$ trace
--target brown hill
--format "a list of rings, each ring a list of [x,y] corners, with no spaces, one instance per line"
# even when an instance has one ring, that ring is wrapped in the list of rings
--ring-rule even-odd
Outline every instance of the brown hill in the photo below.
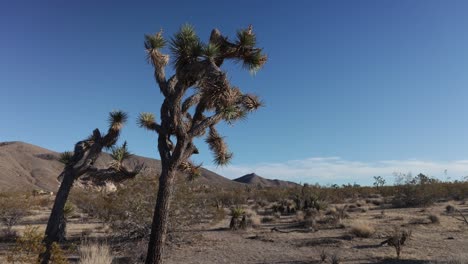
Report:
[[[293,187],[300,186],[299,184],[292,182],[288,181],[284,181],[276,179],[273,180],[264,178],[254,173],[250,173],[239,178],[232,180],[241,183],[258,186],[265,187]]]
[[[24,190],[41,189],[55,192],[58,188],[59,184],[57,178],[63,169],[63,164],[58,161],[60,153],[56,152],[30,144],[22,142],[4,142],[0,144],[0,191],[15,191]],[[197,181],[198,183],[221,188],[234,188],[243,185],[232,181],[206,169],[202,169],[202,176]],[[132,170],[136,164],[143,163],[146,167],[143,174],[147,176],[156,175],[161,171],[161,165],[159,160],[134,155],[126,161],[126,165]],[[106,168],[111,160],[109,154],[103,153],[96,162],[95,166],[99,168]]]

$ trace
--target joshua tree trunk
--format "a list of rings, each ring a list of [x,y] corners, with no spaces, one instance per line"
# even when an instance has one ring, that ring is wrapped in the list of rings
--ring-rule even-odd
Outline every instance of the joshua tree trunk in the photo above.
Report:
[[[148,251],[146,260],[146,264],[159,264],[163,263],[163,246],[165,242],[168,223],[168,219],[175,176],[175,170],[169,170],[163,166],[162,172],[159,181],[159,187],[155,209],[153,219],[152,230],[150,236],[150,240],[148,246]]]
[[[41,264],[48,264],[50,257],[50,250],[53,242],[57,242],[61,240],[61,235],[66,231],[62,229],[66,227],[60,223],[64,220],[64,208],[75,179],[72,169],[67,169],[64,174],[63,179],[56,196],[51,214],[49,218],[45,234],[44,242],[45,244],[46,250],[41,256]]]

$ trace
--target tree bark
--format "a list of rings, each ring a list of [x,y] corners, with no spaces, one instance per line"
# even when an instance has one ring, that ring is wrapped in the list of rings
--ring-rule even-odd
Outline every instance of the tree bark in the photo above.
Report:
[[[163,264],[163,251],[166,235],[168,223],[168,219],[171,200],[175,176],[175,169],[163,163],[162,170],[159,181],[159,186],[156,204],[153,217],[152,227],[146,260],[145,264]]]
[[[61,224],[64,218],[64,208],[75,179],[72,169],[66,170],[61,183],[54,202],[53,208],[51,212],[46,229],[44,241],[46,249],[46,251],[40,256],[41,260],[41,264],[49,264],[51,246],[53,242],[59,242],[61,234],[64,234],[64,230],[61,229],[66,227]]]

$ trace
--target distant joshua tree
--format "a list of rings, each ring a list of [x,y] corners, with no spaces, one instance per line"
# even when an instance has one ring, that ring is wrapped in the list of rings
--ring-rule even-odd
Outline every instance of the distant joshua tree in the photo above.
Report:
[[[374,176],[374,182],[373,184],[378,190],[379,188],[384,186],[386,182],[384,178],[381,176]]]
[[[169,62],[169,55],[163,54],[161,50],[167,43],[162,35],[162,31],[153,35],[145,35],[145,46],[149,62],[154,66],[154,75],[164,98],[160,112],[160,123],[156,122],[154,115],[150,113],[141,113],[139,119],[140,126],[158,133],[158,149],[161,157],[162,169],[159,180],[159,187],[146,260],[147,264],[162,263],[162,253],[167,229],[168,215],[176,171],[181,171],[191,175],[199,175],[199,166],[194,165],[188,157],[199,152],[193,143],[193,139],[204,136],[208,130],[205,141],[209,146],[214,155],[214,162],[218,165],[226,165],[232,157],[222,137],[215,128],[216,124],[223,120],[229,123],[244,119],[248,112],[256,110],[262,105],[257,96],[250,94],[243,94],[240,89],[231,85],[225,72],[220,68],[225,60],[231,60],[238,62],[253,73],[260,69],[267,61],[267,57],[262,53],[262,49],[256,47],[256,37],[252,30],[252,26],[237,32],[237,38],[234,42],[221,35],[220,30],[214,29],[211,33],[209,41],[206,45],[200,40],[192,26],[184,24],[170,41],[170,50],[173,56],[173,62],[175,74],[166,80],[165,68]]]
[[[65,209],[69,194],[75,181],[85,174],[88,179],[94,182],[98,182],[108,180],[113,180],[113,178],[118,181],[125,178],[131,178],[138,174],[142,167],[140,164],[133,172],[128,170],[121,164],[129,155],[125,142],[122,147],[114,147],[117,141],[121,130],[127,120],[127,114],[120,111],[115,111],[110,113],[109,118],[109,128],[106,135],[102,135],[99,129],[95,129],[89,137],[76,143],[73,152],[63,152],[59,160],[66,165],[59,177],[61,181],[48,222],[45,233],[44,243],[46,247],[46,251],[40,256],[42,264],[48,264],[50,257],[50,251],[53,243],[64,240],[66,224],[65,213]],[[112,149],[112,156],[114,160],[108,169],[98,169],[94,167],[94,163],[101,153],[103,148],[107,148]]]

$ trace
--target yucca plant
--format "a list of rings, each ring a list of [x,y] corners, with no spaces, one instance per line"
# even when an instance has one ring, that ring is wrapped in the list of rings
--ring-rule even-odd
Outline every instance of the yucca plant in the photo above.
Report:
[[[65,165],[66,165],[70,163],[73,157],[73,152],[69,151],[64,151],[66,152],[61,153],[59,159],[59,161]]]
[[[129,117],[125,112],[119,111],[112,111],[108,117],[108,130],[106,134],[102,135],[99,129],[95,129],[92,134],[83,140],[76,143],[73,152],[64,152],[60,157],[60,161],[65,164],[65,168],[59,176],[61,183],[55,199],[53,207],[47,225],[45,233],[44,242],[46,249],[45,253],[41,254],[41,263],[45,264],[49,263],[52,244],[61,240],[65,237],[65,220],[66,206],[69,194],[75,181],[85,174],[98,170],[92,166],[101,153],[103,148],[112,148],[115,144],[120,136],[120,132]]]
[[[121,171],[123,168],[123,164],[124,160],[125,160],[132,156],[127,147],[127,143],[126,141],[121,145],[123,146],[113,146],[111,149],[111,158],[113,159],[110,164],[110,167],[116,170],[117,171]]]
[[[231,211],[230,216],[231,214],[230,229],[232,230],[236,230],[243,227],[242,225],[241,216],[243,220],[244,218],[245,220],[245,211],[243,208],[236,206],[238,207],[235,207],[231,208]]]
[[[162,254],[168,220],[168,215],[176,171],[181,171],[187,174],[190,179],[199,174],[197,167],[187,162],[192,154],[197,154],[198,150],[192,141],[196,138],[206,136],[205,140],[214,156],[214,163],[219,166],[227,165],[231,160],[233,156],[224,140],[215,127],[221,120],[233,125],[237,121],[245,119],[248,113],[256,110],[262,106],[260,99],[255,95],[242,93],[240,88],[232,86],[226,73],[221,68],[225,60],[230,60],[240,63],[252,73],[256,73],[267,62],[267,57],[261,48],[256,47],[256,38],[252,26],[238,31],[236,41],[230,41],[216,29],[212,31],[208,42],[203,42],[198,36],[193,26],[185,24],[168,42],[164,39],[162,30],[152,35],[145,35],[144,42],[148,60],[154,68],[155,79],[164,98],[161,108],[161,114],[159,123],[152,113],[141,113],[138,120],[140,126],[158,134],[158,149],[161,158],[162,170],[159,180],[159,188],[146,260],[147,264],[162,263]],[[175,72],[172,77],[166,79],[165,68],[171,61]],[[168,43],[172,59],[162,51]]]

